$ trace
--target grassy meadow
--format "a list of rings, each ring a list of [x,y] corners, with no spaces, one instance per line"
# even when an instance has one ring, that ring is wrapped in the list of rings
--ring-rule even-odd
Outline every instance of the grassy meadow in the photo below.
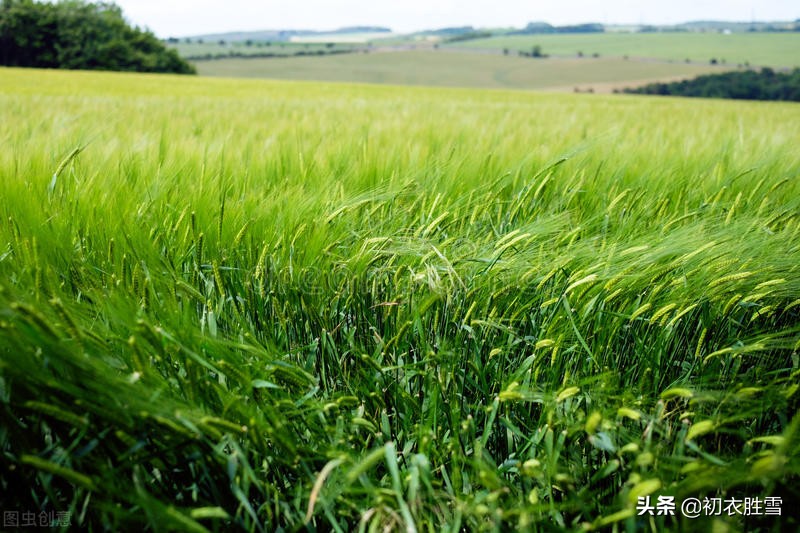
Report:
[[[465,48],[522,50],[529,52],[533,46],[540,45],[543,53],[555,56],[574,56],[580,52],[587,56],[597,53],[601,56],[643,58],[682,62],[708,63],[713,58],[730,66],[745,65],[793,68],[800,67],[800,32],[768,33],[763,32],[726,34],[693,32],[635,33],[620,32],[593,34],[558,34],[505,36],[464,41],[445,45],[449,47]]]
[[[689,78],[704,74],[723,72],[725,68],[706,65],[692,65],[650,61],[627,61],[621,58],[558,58],[536,59],[477,52],[459,51],[411,50],[373,53],[358,53],[330,56],[255,59],[243,58],[196,62],[198,73],[203,76],[300,80],[312,80],[408,85],[510,89],[532,89],[570,91],[577,87],[584,89],[592,88],[602,92],[609,92],[613,89],[639,85],[656,80]]]
[[[0,433],[2,510],[69,512],[73,528],[98,530],[213,531],[334,530],[338,531],[671,530],[796,530],[800,461],[800,361],[800,105],[589,95],[1,69],[0,80]],[[636,516],[638,497],[782,497],[783,516],[723,516],[690,520],[676,516]]]

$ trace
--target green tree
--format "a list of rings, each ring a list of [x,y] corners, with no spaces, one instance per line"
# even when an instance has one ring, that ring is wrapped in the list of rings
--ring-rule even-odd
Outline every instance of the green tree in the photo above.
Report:
[[[195,73],[194,68],[179,57],[176,51],[165,47],[151,32],[130,26],[124,19],[121,9],[113,3],[88,3],[82,0],[67,0],[54,3],[35,2],[31,0],[3,0],[0,4],[0,64],[9,66],[50,68],[140,71],[152,72]]]

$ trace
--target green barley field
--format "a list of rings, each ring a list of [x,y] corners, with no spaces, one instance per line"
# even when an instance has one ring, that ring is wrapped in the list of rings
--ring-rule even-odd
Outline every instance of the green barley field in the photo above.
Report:
[[[425,88],[3,69],[0,73],[0,498],[4,512],[60,515],[62,530],[215,531],[531,531],[796,530],[800,482],[800,105]],[[661,497],[740,500],[739,510],[695,518],[641,513],[640,503]],[[744,513],[744,498],[761,502],[760,512]]]

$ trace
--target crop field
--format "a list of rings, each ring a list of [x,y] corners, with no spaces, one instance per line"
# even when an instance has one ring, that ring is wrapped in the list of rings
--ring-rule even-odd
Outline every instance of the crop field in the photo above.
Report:
[[[416,50],[406,51],[350,54],[330,56],[257,59],[243,58],[195,62],[199,75],[208,76],[335,81],[405,85],[488,88],[566,90],[596,88],[598,92],[638,85],[657,80],[690,78],[702,74],[722,72],[727,69],[720,66],[675,64],[651,61],[627,61],[621,58],[568,58],[534,59],[480,52]]]
[[[0,423],[2,510],[67,514],[73,529],[165,531],[321,531],[797,530],[800,476],[800,105],[292,82],[3,69],[0,73]],[[781,498],[782,515],[722,513],[717,516],[640,515],[636,506],[659,498]]]
[[[463,48],[524,50],[528,53],[535,44],[541,46],[542,52],[554,56],[574,56],[581,52],[588,57],[596,53],[602,56],[658,59],[679,62],[689,61],[699,63],[709,63],[713,58],[730,66],[742,65],[780,67],[800,67],[800,33],[735,33],[727,35],[720,33],[688,33],[616,33],[527,35],[498,37],[457,42],[445,46]]]

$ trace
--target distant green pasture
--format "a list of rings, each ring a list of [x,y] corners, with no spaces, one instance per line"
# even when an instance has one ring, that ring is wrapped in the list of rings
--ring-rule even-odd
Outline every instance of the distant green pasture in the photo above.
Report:
[[[597,53],[602,56],[651,58],[677,61],[708,62],[713,58],[733,66],[748,63],[754,66],[793,67],[800,66],[800,33],[737,33],[728,35],[717,33],[619,33],[585,34],[528,35],[499,37],[466,41],[445,45],[450,47],[488,49],[508,49],[513,52],[520,50],[529,51],[534,45],[539,45],[544,53],[559,56],[574,56],[581,52],[586,55]]]

